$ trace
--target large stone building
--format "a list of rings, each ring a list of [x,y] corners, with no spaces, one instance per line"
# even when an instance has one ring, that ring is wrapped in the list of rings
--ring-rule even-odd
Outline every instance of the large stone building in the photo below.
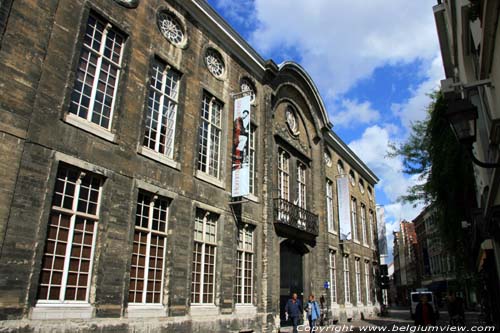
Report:
[[[398,303],[408,305],[409,301],[410,292],[416,288],[417,284],[417,259],[416,255],[417,241],[414,224],[405,220],[400,222],[400,230],[392,232],[394,236],[393,245],[394,275],[394,280],[397,291]]]
[[[331,319],[344,320],[372,315],[379,301],[376,207],[373,187],[379,180],[334,132],[318,90],[308,74],[297,63],[265,61],[203,0],[77,0],[15,1],[1,0],[0,7],[0,147],[1,154],[0,193],[0,329],[14,330],[121,331],[237,332],[241,331],[276,332],[282,322],[284,303],[293,291],[304,297],[313,292]],[[234,97],[242,91],[251,97],[251,126],[249,134],[250,195],[238,199],[231,196]],[[347,205],[351,221],[339,221],[336,179],[349,179]],[[352,225],[351,240],[339,240],[339,222]]]
[[[438,225],[437,210],[432,206],[427,206],[413,221],[415,226],[416,236],[418,241],[416,246],[417,286],[433,291],[441,304],[449,292],[463,292],[464,290],[457,284],[456,265],[456,257],[446,247],[442,236],[442,232]],[[461,277],[465,280],[465,276]]]
[[[500,93],[498,88],[500,84],[500,0],[438,0],[437,4],[433,7],[446,79],[442,81],[442,89],[448,104],[449,117],[459,140],[470,154],[474,169],[476,196],[476,202],[469,205],[480,209],[471,213],[470,221],[464,221],[463,226],[469,234],[468,250],[480,275],[481,281],[478,295],[488,317],[500,329],[500,266],[500,172],[499,136],[500,112]]]

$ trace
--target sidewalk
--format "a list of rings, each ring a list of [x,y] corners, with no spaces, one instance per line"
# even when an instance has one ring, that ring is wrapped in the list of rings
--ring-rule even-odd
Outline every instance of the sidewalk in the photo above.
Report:
[[[318,327],[322,330],[318,329],[317,332],[325,331],[330,332],[337,332],[339,329],[339,327],[352,327],[352,330],[350,330],[344,329],[343,332],[347,332],[352,331],[361,326],[377,326],[366,321],[360,320],[353,320],[355,321],[347,322],[340,322],[335,325],[329,326],[324,326]],[[293,329],[290,325],[289,327],[283,327],[280,329],[280,333],[292,333]],[[304,325],[298,327],[303,329],[297,331],[301,332],[310,332],[307,321],[306,323],[305,321]],[[307,325],[307,330],[303,328]],[[337,330],[331,328],[335,328],[336,326]]]

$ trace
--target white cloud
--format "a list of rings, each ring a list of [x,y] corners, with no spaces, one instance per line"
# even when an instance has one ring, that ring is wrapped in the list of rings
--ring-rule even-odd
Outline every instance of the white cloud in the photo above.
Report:
[[[357,100],[343,99],[340,104],[339,109],[335,113],[332,120],[334,126],[350,127],[354,122],[356,125],[363,124],[369,124],[380,119],[380,114],[378,110],[373,109],[370,102],[366,101],[362,102],[358,102]]]
[[[325,93],[331,97],[347,91],[359,80],[370,76],[375,68],[388,64],[407,63],[418,59],[430,59],[436,54],[438,47],[432,10],[435,0],[408,1],[404,0],[387,1],[383,0],[312,0],[308,1],[298,0],[254,0],[258,27],[252,34],[251,44],[265,54],[294,50],[299,54],[302,63]]]
[[[416,217],[424,206],[420,204],[415,207],[411,204],[404,204],[397,201],[399,197],[407,192],[407,188],[420,182],[419,176],[407,176],[402,171],[402,161],[400,157],[386,157],[389,146],[389,142],[394,141],[392,136],[395,132],[395,127],[392,123],[383,127],[376,125],[366,128],[360,139],[352,141],[349,146],[367,165],[381,179],[376,188],[377,191],[382,191],[389,201],[389,204],[384,205],[385,209],[386,233],[387,237],[389,254],[392,254],[392,232],[399,229],[399,222],[404,219],[410,221]]]
[[[400,104],[396,103],[392,104],[391,109],[395,115],[400,119],[402,124],[407,128],[409,128],[412,122],[425,119],[426,114],[426,110],[432,99],[427,95],[439,87],[440,80],[444,77],[444,73],[441,59],[439,55],[436,55],[433,59],[428,61],[424,64],[425,72],[421,74],[426,78],[417,88],[410,89],[411,93],[411,97],[405,102]]]

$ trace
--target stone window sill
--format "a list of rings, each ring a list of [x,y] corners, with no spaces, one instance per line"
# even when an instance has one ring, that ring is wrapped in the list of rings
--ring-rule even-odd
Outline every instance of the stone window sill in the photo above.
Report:
[[[114,134],[100,126],[86,120],[82,118],[71,113],[67,113],[64,118],[64,121],[69,124],[79,128],[85,131],[104,139],[111,142],[115,143],[115,134]]]
[[[258,203],[260,202],[259,198],[253,194],[251,193],[247,195],[246,198],[251,201]]]
[[[225,188],[224,182],[216,178],[198,170],[197,169],[195,176],[197,178],[208,183],[209,183],[222,189],[226,189]]]
[[[166,165],[175,169],[180,170],[180,163],[173,160],[166,156],[148,148],[142,146],[138,148],[138,153],[141,155]]]
[[[211,317],[215,316],[219,314],[219,309],[216,305],[212,304],[192,304],[190,313],[192,317]]]
[[[163,305],[139,304],[129,304],[127,310],[126,314],[128,318],[142,318],[149,317],[147,318],[156,317],[165,317],[167,316],[165,307]]]
[[[35,307],[31,309],[31,313],[30,318],[34,320],[42,319],[43,320],[66,319],[91,319],[94,314],[94,308],[89,304],[75,304],[67,303],[69,304],[53,303],[38,303]]]

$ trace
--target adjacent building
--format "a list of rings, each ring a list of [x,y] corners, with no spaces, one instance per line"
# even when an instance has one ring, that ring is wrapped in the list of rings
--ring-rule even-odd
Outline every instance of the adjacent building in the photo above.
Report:
[[[408,305],[410,292],[416,288],[417,284],[417,265],[416,254],[417,240],[414,225],[413,223],[404,220],[400,222],[400,230],[393,232],[394,237],[393,252],[394,274],[394,283],[396,287],[398,303],[405,305]]]
[[[344,320],[374,314],[380,301],[377,216],[374,187],[379,179],[334,132],[319,92],[307,72],[295,62],[274,63],[263,58],[203,0],[142,0],[0,1],[0,167],[0,328],[13,330],[82,331],[276,332],[284,322],[284,304],[293,292],[304,298],[313,293],[331,319]],[[248,195],[234,196],[234,172],[243,164],[249,168]],[[236,118],[234,111],[242,96],[248,97],[249,107]]]
[[[500,117],[500,93],[498,89],[500,82],[500,27],[499,22],[500,2],[495,0],[438,0],[437,4],[433,7],[439,39],[446,79],[442,81],[442,89],[448,102],[450,118],[459,126],[463,125],[463,131],[456,132],[461,141],[471,153],[474,166],[476,193],[476,204],[478,211],[473,213],[470,221],[464,221],[463,225],[470,234],[469,250],[481,279],[479,294],[480,300],[494,322],[500,327],[500,308],[498,300],[500,296],[500,221],[500,173],[498,173],[500,155],[498,149],[500,141],[499,131]]]

